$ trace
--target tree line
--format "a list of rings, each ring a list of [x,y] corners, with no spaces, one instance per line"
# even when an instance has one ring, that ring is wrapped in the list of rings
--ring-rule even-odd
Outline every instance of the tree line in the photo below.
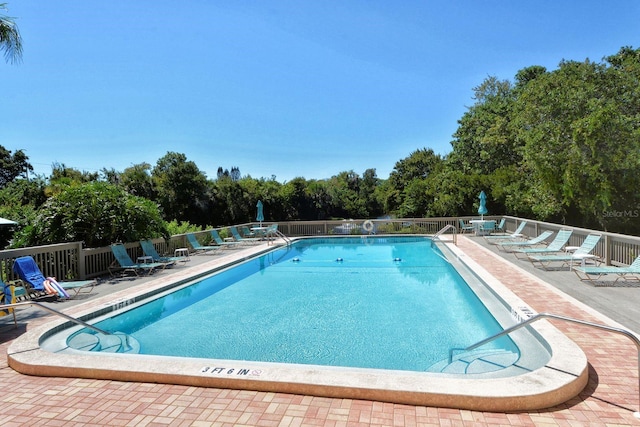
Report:
[[[0,146],[0,216],[20,222],[14,235],[0,228],[0,238],[21,246],[83,240],[88,247],[161,236],[193,229],[254,221],[257,200],[263,201],[267,221],[314,220],[345,218],[469,216],[477,211],[478,195],[483,189],[488,197],[487,205],[491,214],[505,214],[640,236],[640,49],[625,47],[600,62],[562,60],[555,71],[532,65],[517,72],[512,81],[489,76],[474,89],[474,102],[459,120],[448,155],[439,155],[429,148],[419,148],[396,163],[388,178],[380,179],[373,168],[360,173],[345,171],[324,180],[297,178],[281,183],[272,178],[254,178],[240,173],[238,167],[218,168],[216,177],[209,178],[183,154],[169,151],[153,165],[141,162],[122,171],[104,169],[93,174],[54,163],[50,177],[26,178],[32,169],[23,150],[10,151]]]

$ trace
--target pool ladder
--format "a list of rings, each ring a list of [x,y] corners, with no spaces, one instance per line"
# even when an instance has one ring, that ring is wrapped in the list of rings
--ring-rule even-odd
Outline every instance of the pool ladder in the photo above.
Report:
[[[276,229],[277,230],[272,231],[271,233],[272,233],[277,237],[281,238],[285,241],[286,245],[286,246],[290,246],[292,242],[290,238],[280,231]]]
[[[474,350],[496,339],[509,334],[531,323],[547,318],[565,321],[607,331],[623,335],[632,340],[636,346],[638,361],[639,400],[640,407],[640,339],[633,333],[627,330],[590,322],[565,316],[548,313],[538,313],[524,321],[506,329],[496,334],[474,344],[463,349],[450,349],[449,354],[449,361],[451,362],[453,358],[453,352],[457,350],[460,351],[469,351]],[[640,419],[640,410],[633,413],[634,417]]]
[[[433,235],[433,239],[439,238],[442,241],[441,236],[446,232],[449,230],[452,230],[452,240],[451,240],[453,244],[457,245],[457,228],[451,224],[447,224],[441,229],[436,233]]]

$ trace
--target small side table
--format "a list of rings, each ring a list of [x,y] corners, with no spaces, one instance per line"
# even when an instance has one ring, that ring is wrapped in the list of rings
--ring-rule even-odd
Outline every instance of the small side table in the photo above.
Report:
[[[137,257],[137,262],[139,264],[148,263],[152,263],[153,261],[153,257],[151,256],[141,256]]]
[[[573,260],[580,261],[581,267],[585,267],[587,260],[592,260],[595,262],[594,263],[598,264],[598,260],[599,258],[597,255],[593,254],[580,254],[572,256],[570,267],[570,270],[574,269],[573,268]]]
[[[189,253],[189,249],[187,248],[177,248],[176,250],[175,248],[174,256],[177,257],[184,257],[185,259],[185,261],[190,260]]]

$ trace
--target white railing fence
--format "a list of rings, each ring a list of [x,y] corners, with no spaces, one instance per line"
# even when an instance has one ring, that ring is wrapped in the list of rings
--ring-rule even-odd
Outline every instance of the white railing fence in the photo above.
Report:
[[[28,255],[33,256],[45,275],[69,280],[74,279],[78,280],[107,275],[109,266],[114,260],[110,247],[92,248],[83,248],[82,242],[68,243],[0,251],[0,272],[2,280],[9,281],[18,279],[12,270],[14,260],[18,257]],[[535,236],[546,230],[556,231],[562,228],[573,229],[570,245],[579,246],[589,233],[601,233],[603,237],[593,253],[599,256],[609,265],[629,265],[640,253],[640,237],[622,235],[579,228],[509,216],[505,216],[507,231],[514,231],[520,222],[528,221],[522,233],[528,236]],[[467,221],[475,217],[462,217],[379,219],[370,220],[374,223],[373,234],[418,234],[433,235],[447,225],[458,227],[460,219]],[[331,220],[278,222],[278,230],[290,237],[351,234],[370,234],[362,228],[365,218],[352,220]],[[189,247],[184,235],[174,235],[168,240],[154,238],[153,242],[159,254],[173,254],[175,249]],[[128,253],[134,260],[143,253],[138,242],[125,242]],[[194,233],[204,245],[212,240],[209,231]],[[223,237],[229,236],[227,230],[223,227],[218,229]],[[503,216],[485,216],[486,219],[500,220]],[[252,227],[258,223],[240,224]],[[269,221],[262,225],[272,225]]]

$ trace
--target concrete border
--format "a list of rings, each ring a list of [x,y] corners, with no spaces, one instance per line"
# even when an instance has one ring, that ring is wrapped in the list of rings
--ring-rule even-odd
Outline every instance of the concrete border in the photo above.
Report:
[[[290,393],[338,398],[363,399],[407,404],[489,411],[506,412],[541,409],[557,405],[574,397],[584,388],[588,380],[588,367],[586,357],[580,348],[546,321],[537,322],[534,329],[545,340],[552,357],[543,367],[521,375],[501,378],[493,378],[476,375],[461,376],[446,374],[270,363],[123,354],[64,354],[47,352],[40,347],[41,340],[65,323],[64,319],[52,321],[26,333],[12,343],[7,352],[9,365],[18,372],[29,375],[84,378],[171,384]],[[521,302],[516,296],[458,249],[454,247],[453,252],[509,304]],[[167,277],[144,284],[143,290],[137,288],[126,293],[128,297],[146,292],[151,288],[167,287]],[[84,303],[68,314],[78,317],[88,317],[100,308]],[[188,277],[202,274],[212,269],[211,262],[188,270]],[[102,308],[119,303],[118,295],[102,298]],[[174,284],[186,280],[187,272],[171,275]],[[244,251],[236,256],[245,260],[248,254]],[[251,253],[259,253],[265,249],[254,248]]]

